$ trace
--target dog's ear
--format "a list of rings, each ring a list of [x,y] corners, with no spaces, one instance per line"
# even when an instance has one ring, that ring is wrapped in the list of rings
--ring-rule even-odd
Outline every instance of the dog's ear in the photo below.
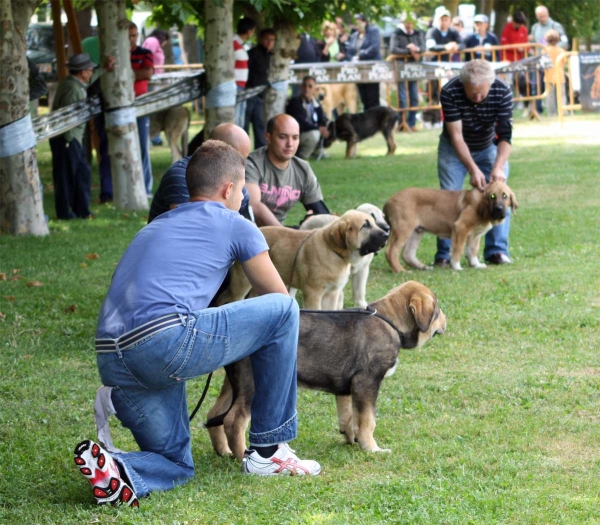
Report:
[[[345,250],[347,249],[346,236],[347,229],[348,225],[344,220],[339,219],[333,223],[330,233],[330,236],[334,244]]]
[[[513,193],[511,189],[510,194],[510,206],[512,211],[516,216],[516,210],[518,207],[518,203],[515,195],[514,192]]]
[[[477,213],[479,217],[483,220],[488,220],[491,216],[491,211],[494,205],[493,201],[490,197],[490,193],[486,191],[484,194],[478,194],[479,202],[477,206]],[[478,192],[479,190],[470,190],[471,196],[474,196],[474,192]]]
[[[410,298],[409,307],[411,312],[418,327],[421,332],[427,332],[434,318],[437,305],[437,299],[426,294],[416,293]]]

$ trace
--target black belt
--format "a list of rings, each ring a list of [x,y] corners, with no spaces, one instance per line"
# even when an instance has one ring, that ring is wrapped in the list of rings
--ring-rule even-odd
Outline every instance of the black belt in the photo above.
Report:
[[[126,333],[115,339],[96,339],[95,344],[96,352],[103,353],[114,352],[118,350],[125,350],[132,346],[139,341],[157,333],[176,326],[181,326],[188,316],[175,313],[165,315],[144,324]]]

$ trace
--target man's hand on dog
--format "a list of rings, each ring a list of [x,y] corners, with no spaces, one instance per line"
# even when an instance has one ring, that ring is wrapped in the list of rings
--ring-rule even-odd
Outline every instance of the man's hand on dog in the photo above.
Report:
[[[471,174],[470,181],[471,186],[478,189],[481,193],[484,191],[486,184],[485,176],[483,174],[480,170],[476,168],[476,170]]]
[[[495,167],[491,170],[490,177],[490,183],[497,182],[507,183],[506,182],[506,177],[503,170],[501,168]]]

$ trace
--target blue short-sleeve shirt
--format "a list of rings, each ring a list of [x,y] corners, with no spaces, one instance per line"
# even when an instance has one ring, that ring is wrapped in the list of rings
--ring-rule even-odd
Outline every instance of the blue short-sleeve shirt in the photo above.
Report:
[[[125,252],[115,271],[108,293],[102,305],[96,334],[96,338],[115,338],[149,321],[170,313],[187,313],[206,308],[218,290],[233,262],[237,260],[244,262],[267,250],[268,246],[260,230],[251,222],[217,202],[189,202],[161,215],[140,231]]]

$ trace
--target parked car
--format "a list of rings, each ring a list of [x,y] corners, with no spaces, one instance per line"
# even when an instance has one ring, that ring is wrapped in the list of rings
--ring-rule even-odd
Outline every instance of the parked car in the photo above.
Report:
[[[30,24],[27,30],[26,37],[26,51],[27,57],[35,63],[42,74],[46,82],[53,82],[57,80],[56,52],[55,54],[53,27],[51,24]]]

